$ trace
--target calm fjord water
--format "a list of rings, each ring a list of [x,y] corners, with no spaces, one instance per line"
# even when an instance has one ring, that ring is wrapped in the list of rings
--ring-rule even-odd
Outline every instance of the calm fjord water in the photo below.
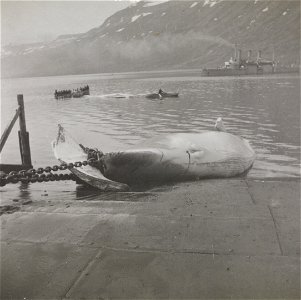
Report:
[[[249,140],[258,155],[253,168],[249,173],[248,177],[263,179],[269,177],[300,177],[300,75],[282,75],[239,77],[199,77],[196,71],[108,74],[10,79],[2,79],[1,122],[2,133],[17,107],[16,95],[24,94],[27,129],[30,135],[32,158],[34,167],[57,164],[51,149],[51,141],[55,139],[57,131],[57,124],[62,124],[79,142],[89,147],[96,147],[104,151],[113,151],[140,143],[145,139],[162,134],[180,132],[200,132],[213,129],[216,117],[223,117],[226,128],[232,133],[240,135]],[[61,182],[57,183],[32,184],[25,190],[29,199],[36,195],[41,196],[41,190],[52,190],[50,197],[62,197],[62,191],[67,191],[62,198],[69,199],[81,198],[74,182]],[[20,163],[17,135],[17,126],[15,126],[1,154],[1,162],[6,163]],[[77,99],[54,100],[54,90],[79,88],[89,83],[91,95]],[[143,96],[147,93],[157,91],[160,87],[167,92],[180,91],[180,97],[161,100],[148,100]],[[1,197],[24,197],[24,188],[8,185],[1,189]],[[114,98],[120,93],[126,98]]]

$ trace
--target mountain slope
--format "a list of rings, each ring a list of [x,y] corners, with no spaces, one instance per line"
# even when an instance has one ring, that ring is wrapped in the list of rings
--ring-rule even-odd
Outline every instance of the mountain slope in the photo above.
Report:
[[[253,49],[253,53],[258,50],[262,50],[263,57],[270,58],[274,49],[277,61],[284,65],[300,65],[300,1],[235,1],[205,0],[203,1],[171,1],[158,4],[154,3],[140,2],[116,13],[107,19],[102,25],[83,34],[62,36],[47,44],[24,45],[4,48],[2,54],[2,76],[35,76],[111,72],[168,69],[213,67],[221,64],[233,54],[233,48],[235,43],[244,50]]]

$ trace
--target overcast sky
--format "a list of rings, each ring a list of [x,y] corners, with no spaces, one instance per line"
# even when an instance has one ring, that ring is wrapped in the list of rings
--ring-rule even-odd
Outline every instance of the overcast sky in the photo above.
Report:
[[[104,1],[100,0],[96,1],[1,1],[1,44],[4,46],[10,43],[27,43],[51,40],[62,34],[80,33],[85,32],[93,28],[101,25],[105,19],[114,13],[128,6],[131,2],[127,1]]]

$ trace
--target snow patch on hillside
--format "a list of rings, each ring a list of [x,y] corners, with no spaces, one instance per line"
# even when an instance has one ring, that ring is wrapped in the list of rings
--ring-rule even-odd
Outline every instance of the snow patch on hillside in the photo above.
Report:
[[[287,13],[287,11],[284,11],[282,14],[284,17]]]
[[[131,18],[131,22],[135,22],[136,20],[142,16],[143,17],[148,16],[146,15],[150,15],[153,13],[149,12],[146,12],[148,13],[143,13],[139,15],[136,15]]]
[[[217,3],[221,1],[222,0],[205,0],[204,5],[203,3],[203,7],[207,5],[210,5],[208,6],[212,7],[217,4]]]
[[[130,3],[129,7],[134,7],[138,5],[139,0],[130,0],[131,5]]]
[[[55,40],[60,42],[63,41],[73,40],[76,38],[74,37],[70,37],[64,38],[65,37],[60,37]],[[84,37],[88,36],[88,34],[87,34],[82,37]]]
[[[124,30],[126,28],[121,28],[117,30],[116,31],[116,32],[120,32]]]
[[[141,15],[136,15],[131,18],[131,22],[135,22],[140,16],[141,18]]]
[[[25,55],[31,53],[37,49],[35,48],[28,48],[24,50],[23,55]]]
[[[191,8],[195,7],[198,3],[199,2],[195,2],[189,7]]]
[[[143,6],[145,7],[149,7],[161,4],[167,2],[169,2],[169,0],[164,0],[166,1],[158,1],[146,2]]]
[[[12,51],[8,51],[3,49],[1,51],[1,56],[7,56],[13,54],[13,52]]]
[[[267,12],[269,8],[267,7],[263,9],[262,12]]]

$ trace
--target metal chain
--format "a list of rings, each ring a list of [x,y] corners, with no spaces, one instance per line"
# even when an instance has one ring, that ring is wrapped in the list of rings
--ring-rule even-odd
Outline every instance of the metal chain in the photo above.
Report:
[[[16,183],[20,182],[25,183],[46,182],[50,181],[71,180],[77,181],[77,177],[72,173],[68,174],[54,174],[50,171],[57,171],[69,169],[71,168],[84,166],[88,165],[92,166],[101,161],[101,158],[104,154],[96,149],[84,148],[88,155],[88,160],[83,161],[79,161],[72,163],[63,163],[60,165],[48,166],[44,168],[41,167],[36,169],[22,170],[18,172],[17,171],[13,171],[8,174],[9,175],[5,174],[0,177],[0,186],[2,187],[9,183]],[[102,165],[103,163],[99,164]],[[47,173],[49,174],[42,174]]]
[[[51,173],[47,174],[40,174],[42,175],[35,174],[32,176],[28,176],[16,177],[13,175],[9,175],[5,177],[0,178],[0,186],[4,186],[9,183],[16,183],[20,182],[25,183],[46,182],[50,181],[71,180],[76,180],[76,176],[73,174],[54,174]]]

